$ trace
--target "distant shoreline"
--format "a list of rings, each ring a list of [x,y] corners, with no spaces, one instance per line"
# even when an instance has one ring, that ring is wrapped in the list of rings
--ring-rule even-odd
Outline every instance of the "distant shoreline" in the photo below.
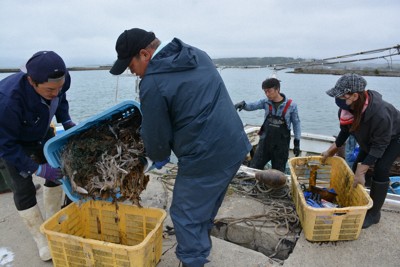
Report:
[[[111,66],[97,66],[95,67],[74,67],[66,68],[70,71],[83,71],[100,70],[110,70],[111,68]],[[0,73],[11,73],[18,72],[21,70],[18,68],[0,68]]]
[[[315,68],[296,68],[292,71],[287,71],[287,73],[302,74],[312,74],[335,75],[342,75],[346,73],[355,73],[364,76],[370,76],[393,77],[400,77],[400,70],[396,69],[396,70],[369,69],[337,69]],[[81,71],[104,70],[110,70],[112,66],[97,66],[93,67],[71,67],[67,69],[70,71]],[[21,71],[17,68],[0,68],[0,73],[12,73]],[[259,68],[264,66],[231,66],[227,67],[223,66],[217,66],[220,68]]]
[[[335,75],[342,75],[348,73],[355,73],[364,76],[372,76],[393,77],[400,77],[400,71],[398,70],[392,70],[370,69],[331,69],[313,68],[307,69],[309,68],[297,68],[293,70],[295,71],[290,71],[287,73],[304,74],[314,74]]]

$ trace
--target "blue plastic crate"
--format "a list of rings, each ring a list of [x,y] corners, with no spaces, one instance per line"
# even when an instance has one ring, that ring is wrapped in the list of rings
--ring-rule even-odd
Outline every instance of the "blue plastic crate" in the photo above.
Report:
[[[388,190],[388,194],[389,193],[400,195],[400,176],[394,176],[390,177],[390,186]]]
[[[61,160],[61,156],[63,148],[71,137],[80,133],[102,122],[110,119],[125,118],[131,115],[135,112],[140,112],[140,104],[134,101],[125,101],[113,107],[92,117],[71,128],[66,131],[58,131],[56,136],[47,141],[44,147],[44,153],[46,158],[48,162],[51,166],[56,168],[62,166]],[[60,182],[62,183],[62,187],[64,191],[71,200],[75,202],[80,201],[85,201],[85,199],[80,195],[72,190],[70,181],[68,177],[64,177]],[[106,200],[108,201],[112,201],[112,197]]]
[[[117,117],[125,118],[131,115],[135,112],[140,111],[140,104],[135,101],[124,101],[119,104],[112,107],[86,120],[71,128],[66,131],[62,132],[54,137],[47,141],[44,147],[44,154],[48,162],[52,167],[57,168],[61,167],[61,154],[64,147],[72,136],[76,135],[104,121]]]

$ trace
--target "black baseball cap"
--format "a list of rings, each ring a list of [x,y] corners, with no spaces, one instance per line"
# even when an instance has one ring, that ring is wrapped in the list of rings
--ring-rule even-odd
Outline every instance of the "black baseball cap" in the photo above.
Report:
[[[129,30],[125,30],[118,38],[116,44],[117,59],[109,72],[114,75],[120,75],[126,70],[129,65],[132,58],[138,54],[140,50],[145,48],[156,38],[154,32],[148,32],[142,29],[134,28]]]

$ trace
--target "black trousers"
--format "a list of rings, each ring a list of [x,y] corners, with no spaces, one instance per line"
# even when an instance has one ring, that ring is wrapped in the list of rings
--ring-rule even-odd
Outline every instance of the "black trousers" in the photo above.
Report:
[[[2,158],[0,158],[0,171],[4,179],[13,192],[14,202],[16,207],[18,211],[29,209],[37,204],[36,194],[36,190],[31,175],[25,178],[19,174],[19,172],[12,163],[6,161]],[[37,143],[33,143],[31,144],[24,144],[23,147],[25,154],[30,157],[39,164],[47,163],[43,151],[43,144]],[[44,186],[48,187],[52,187],[59,186],[59,184],[46,180]],[[46,141],[55,135],[52,129],[50,129],[45,139]]]
[[[391,140],[390,144],[389,144],[381,158],[377,160],[374,167],[373,180],[379,182],[388,182],[389,180],[390,170],[392,165],[398,156],[400,156],[400,137]],[[353,165],[353,171],[354,173],[357,167],[357,163],[362,162],[368,154],[368,153],[360,149],[359,153]]]
[[[270,161],[272,168],[280,171],[285,172],[286,168],[286,164],[288,159],[289,154],[289,150],[290,136],[286,140],[282,138],[278,139],[274,139],[265,137],[266,136],[261,136],[254,156],[249,167],[258,169],[263,170],[266,164]]]

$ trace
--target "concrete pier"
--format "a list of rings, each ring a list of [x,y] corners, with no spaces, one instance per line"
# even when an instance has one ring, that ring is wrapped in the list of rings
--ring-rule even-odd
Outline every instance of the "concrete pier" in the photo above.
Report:
[[[287,260],[283,261],[283,266],[322,266],[326,267],[347,266],[399,266],[400,258],[399,248],[400,240],[400,214],[396,212],[383,210],[380,223],[362,231],[358,239],[353,241],[327,242],[308,242],[301,233],[294,249]],[[0,194],[0,266],[9,267],[30,266],[34,267],[47,266],[53,266],[52,262],[44,262],[40,260],[35,243],[25,227],[14,206],[12,193]],[[213,248],[206,267],[257,267],[280,266],[280,264],[261,253],[217,238],[212,236]],[[260,213],[261,205],[250,198],[228,193],[219,212],[218,217],[255,215]],[[152,174],[147,188],[142,195],[142,206],[168,208],[171,202],[172,194],[162,183],[159,174]],[[157,267],[170,267],[179,266],[179,261],[175,258],[176,236],[166,234],[163,243],[163,254]],[[42,208],[43,186],[37,193],[39,204]],[[173,226],[168,215],[163,226]],[[42,178],[35,178],[35,182],[43,183]]]

